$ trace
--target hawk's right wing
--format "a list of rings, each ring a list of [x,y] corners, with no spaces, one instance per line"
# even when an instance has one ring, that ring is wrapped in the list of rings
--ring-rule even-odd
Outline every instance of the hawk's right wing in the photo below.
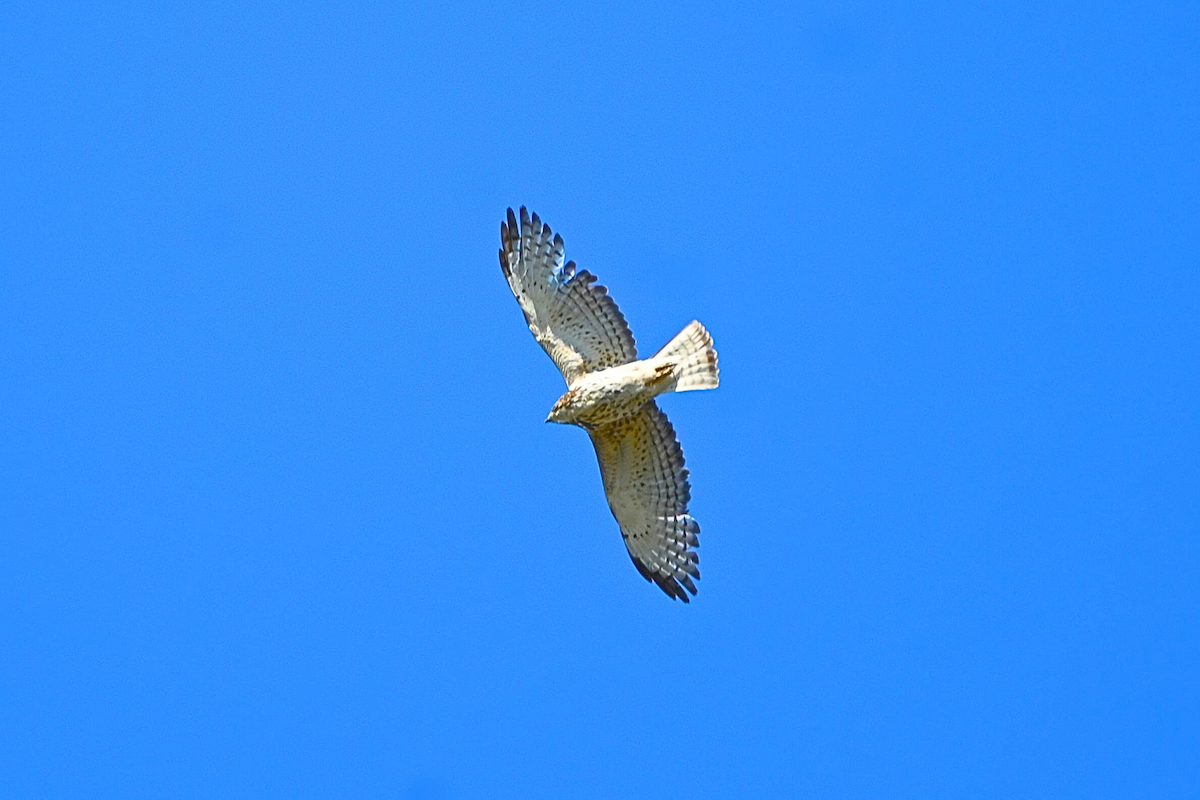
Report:
[[[536,214],[531,217],[523,206],[520,210],[520,228],[511,207],[501,228],[502,247],[499,254],[502,270],[521,307],[531,332],[559,368],[569,386],[584,374],[637,360],[635,341],[624,317],[603,286],[595,283],[595,276],[585,270],[576,272],[575,262],[564,263],[564,240],[542,223]]]
[[[613,424],[588,429],[596,451],[610,508],[620,527],[626,546],[637,569],[646,579],[655,583],[670,596],[689,602],[688,592],[695,594],[697,590],[692,578],[699,579],[698,554],[690,548],[698,547],[699,524],[688,512],[690,489],[682,451],[670,422],[653,400],[636,413]]]

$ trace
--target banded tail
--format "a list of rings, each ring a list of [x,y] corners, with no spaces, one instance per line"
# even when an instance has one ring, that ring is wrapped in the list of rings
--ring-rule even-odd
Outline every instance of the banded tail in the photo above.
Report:
[[[711,335],[698,321],[692,321],[657,353],[652,359],[669,359],[676,363],[674,391],[678,392],[716,388],[719,384],[718,358]]]

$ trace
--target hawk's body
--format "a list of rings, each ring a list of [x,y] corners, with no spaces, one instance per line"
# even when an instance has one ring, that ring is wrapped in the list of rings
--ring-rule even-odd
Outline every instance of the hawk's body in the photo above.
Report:
[[[714,388],[718,385],[717,357],[711,337],[699,322],[692,322],[653,357],[639,362],[633,337],[618,307],[588,271],[576,271],[574,262],[564,262],[563,240],[522,207],[519,227],[511,208],[501,230],[500,260],[503,272],[524,313],[531,332],[562,372],[569,389],[555,404],[547,421],[575,424],[588,431],[597,454],[606,495],[632,559],[641,574],[671,596],[686,601],[697,591],[693,579],[698,579],[698,524],[687,511],[690,492],[683,455],[670,423],[652,398],[667,392]]]

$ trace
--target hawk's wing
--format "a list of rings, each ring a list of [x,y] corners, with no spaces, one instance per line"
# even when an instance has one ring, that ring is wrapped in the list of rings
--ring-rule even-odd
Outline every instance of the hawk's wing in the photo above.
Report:
[[[531,217],[523,206],[520,210],[520,228],[512,209],[508,209],[507,222],[501,225],[502,248],[499,253],[502,270],[523,311],[530,330],[558,367],[569,385],[586,373],[635,361],[637,357],[635,342],[623,315],[604,287],[595,283],[595,276],[585,270],[576,272],[575,262],[564,263],[564,240],[542,223],[536,214]]]
[[[598,457],[608,502],[621,530],[632,560],[643,577],[654,582],[671,597],[690,602],[684,587],[694,595],[697,591],[692,578],[699,579],[698,554],[689,548],[698,547],[699,524],[687,513],[690,490],[682,451],[670,422],[653,401],[649,401],[638,413],[610,425],[588,429]]]

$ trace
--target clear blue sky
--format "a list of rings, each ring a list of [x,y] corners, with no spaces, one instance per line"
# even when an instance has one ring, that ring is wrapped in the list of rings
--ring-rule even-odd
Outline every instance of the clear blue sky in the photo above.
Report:
[[[1200,796],[1200,15],[1195,4],[490,4],[95,4],[10,2],[0,12],[0,793],[7,797],[702,798],[1192,798]],[[690,606],[671,601],[633,570],[603,496],[593,452],[582,430],[542,423],[563,381],[530,336],[496,262],[503,211],[525,203],[565,236],[568,257],[601,276],[649,353],[695,317],[711,329],[721,356],[722,388],[663,399],[693,469],[693,512],[703,525],[700,593]]]

